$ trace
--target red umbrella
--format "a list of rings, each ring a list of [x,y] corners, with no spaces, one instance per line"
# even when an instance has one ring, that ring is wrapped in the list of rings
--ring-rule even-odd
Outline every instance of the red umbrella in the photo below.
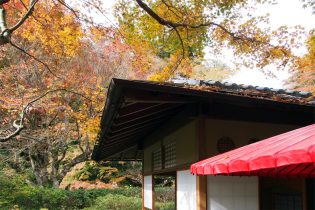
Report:
[[[302,177],[315,177],[315,124],[301,128],[257,142],[207,159],[201,161],[191,165],[191,173],[203,175],[222,175],[245,176],[266,176],[289,177],[301,176]]]

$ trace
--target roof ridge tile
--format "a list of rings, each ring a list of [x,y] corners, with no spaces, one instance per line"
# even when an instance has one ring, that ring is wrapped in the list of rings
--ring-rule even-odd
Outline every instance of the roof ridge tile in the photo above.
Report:
[[[248,85],[242,84],[238,84],[234,82],[225,81],[211,80],[202,80],[190,79],[182,77],[176,77],[172,79],[169,82],[178,85],[182,85],[203,86],[201,85],[210,86],[215,86],[221,88],[223,92],[227,89],[231,90],[235,90],[235,93],[240,92],[240,90],[255,90],[264,93],[284,94],[290,96],[301,98],[307,98],[313,95],[312,94],[311,92],[300,91],[287,89],[279,88],[275,88],[269,87]]]

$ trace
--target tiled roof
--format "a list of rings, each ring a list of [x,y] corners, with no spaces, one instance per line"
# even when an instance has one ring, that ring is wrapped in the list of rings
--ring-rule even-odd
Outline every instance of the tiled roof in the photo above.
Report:
[[[211,80],[201,80],[187,79],[180,77],[171,79],[170,83],[176,86],[182,86],[188,88],[197,89],[205,91],[219,92],[228,94],[245,96],[258,98],[262,98],[287,102],[304,104],[315,105],[315,99],[311,92],[297,91],[295,90],[279,89],[264,87],[248,85],[239,84],[227,82],[223,82]]]

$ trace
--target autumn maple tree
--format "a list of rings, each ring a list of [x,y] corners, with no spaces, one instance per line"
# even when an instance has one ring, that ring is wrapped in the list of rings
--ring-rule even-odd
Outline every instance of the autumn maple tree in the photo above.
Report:
[[[167,60],[167,64],[161,69],[157,70],[155,75],[150,79],[157,80],[164,80],[173,76],[175,72],[181,71],[185,72],[194,65],[194,59],[204,57],[205,47],[214,55],[222,53],[222,49],[227,48],[232,49],[234,53],[246,66],[262,68],[272,63],[282,66],[293,62],[294,57],[291,51],[292,48],[298,45],[300,36],[303,30],[297,26],[292,30],[285,26],[274,30],[267,27],[261,27],[261,25],[268,24],[268,16],[258,17],[247,11],[255,11],[255,6],[275,2],[262,0],[252,1],[243,0],[207,1],[184,1],[156,0],[151,1],[135,0],[119,0],[116,6],[115,14],[126,37],[126,41],[133,46],[135,40],[141,40],[142,46],[147,48],[160,57]]]
[[[121,37],[116,31],[109,27],[99,27],[93,24],[85,25],[79,20],[75,14],[62,4],[55,2],[43,2],[36,4],[36,10],[32,11],[28,20],[19,27],[19,33],[14,34],[7,45],[3,46],[1,50],[0,71],[0,117],[0,165],[6,165],[18,172],[22,172],[30,169],[33,173],[37,184],[43,186],[53,186],[58,187],[65,175],[77,164],[89,160],[92,146],[97,137],[99,130],[99,123],[105,98],[105,93],[111,77],[114,75],[122,77],[126,77],[133,67],[131,64],[134,58],[131,54],[129,47],[121,41]],[[8,13],[15,19],[19,19],[19,14],[13,11]]]
[[[314,31],[311,31],[308,39],[306,43],[308,52],[304,55],[300,57],[297,58],[295,65],[295,69],[297,70],[294,75],[293,79],[292,79],[295,84],[296,88],[301,90],[308,91],[315,93],[315,41],[315,36]]]

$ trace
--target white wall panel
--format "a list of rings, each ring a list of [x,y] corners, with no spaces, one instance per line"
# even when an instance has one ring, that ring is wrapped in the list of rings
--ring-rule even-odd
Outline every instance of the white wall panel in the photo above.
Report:
[[[143,197],[144,201],[144,207],[149,208],[147,209],[152,209],[153,207],[152,203],[153,205],[152,190],[153,190],[152,187],[152,176],[144,176],[144,199]]]
[[[177,200],[177,209],[180,210],[196,210],[196,204],[197,206],[196,199],[196,176],[192,175],[189,170],[185,171],[178,171],[177,174],[177,181],[176,179],[177,187],[177,196],[176,194]]]
[[[207,205],[208,210],[259,210],[258,191],[258,177],[243,177],[221,176],[208,176],[207,185]]]

